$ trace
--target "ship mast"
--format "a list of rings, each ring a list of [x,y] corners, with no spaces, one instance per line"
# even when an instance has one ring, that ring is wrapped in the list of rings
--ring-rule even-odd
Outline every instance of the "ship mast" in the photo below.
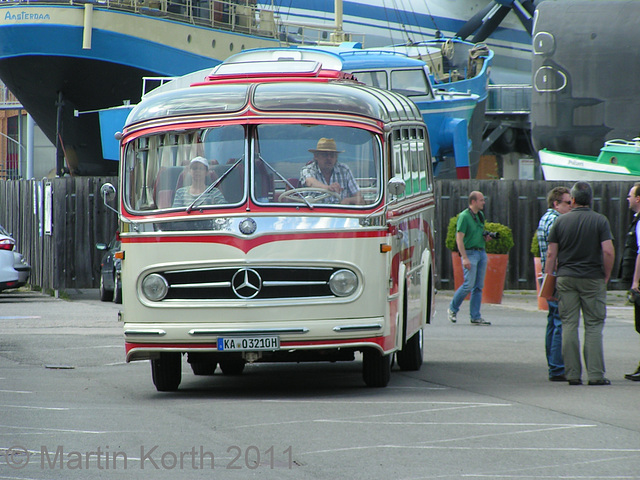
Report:
[[[343,30],[343,4],[342,0],[335,0],[334,3],[335,23],[335,27],[334,32],[332,35],[332,42],[340,43],[346,41],[345,34]]]

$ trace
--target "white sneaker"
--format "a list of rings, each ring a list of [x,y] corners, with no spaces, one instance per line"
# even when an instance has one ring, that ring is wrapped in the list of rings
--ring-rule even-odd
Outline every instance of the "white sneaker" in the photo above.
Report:
[[[448,307],[447,311],[448,315],[448,319],[453,323],[456,323],[457,321],[457,314],[450,309]]]

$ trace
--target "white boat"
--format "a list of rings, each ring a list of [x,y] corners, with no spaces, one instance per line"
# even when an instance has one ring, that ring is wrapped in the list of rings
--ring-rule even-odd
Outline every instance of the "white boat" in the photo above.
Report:
[[[564,181],[631,181],[640,179],[640,137],[629,141],[617,139],[606,141],[598,156],[592,156],[558,152],[542,149],[538,153],[545,180]]]

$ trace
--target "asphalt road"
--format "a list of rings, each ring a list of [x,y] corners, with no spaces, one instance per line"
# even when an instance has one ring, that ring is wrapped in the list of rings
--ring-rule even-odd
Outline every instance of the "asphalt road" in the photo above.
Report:
[[[121,326],[117,322],[118,305],[98,302],[96,291],[73,292],[70,302],[29,292],[0,293],[0,479],[238,478],[283,479],[428,479],[440,478],[525,479],[573,478],[586,479],[640,479],[640,384],[622,378],[640,359],[640,337],[634,332],[631,306],[625,306],[621,294],[611,293],[605,336],[605,355],[611,387],[573,386],[548,381],[544,349],[545,313],[539,311],[532,293],[509,292],[501,305],[483,305],[483,316],[494,324],[485,328],[468,324],[468,301],[463,306],[457,325],[446,320],[446,307],[451,292],[438,293],[436,320],[425,331],[425,363],[419,372],[401,372],[395,367],[388,388],[371,390],[362,384],[361,363],[250,365],[242,376],[194,376],[184,361],[182,385],[177,393],[156,393],[148,362],[125,364]]]

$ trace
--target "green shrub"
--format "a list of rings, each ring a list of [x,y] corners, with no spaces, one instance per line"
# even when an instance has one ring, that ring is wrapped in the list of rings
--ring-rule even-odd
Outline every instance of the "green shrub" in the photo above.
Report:
[[[447,231],[447,235],[445,241],[445,246],[450,250],[456,252],[458,251],[456,241],[456,227],[458,214],[450,219]]]
[[[485,230],[499,233],[499,238],[490,241],[486,243],[486,252],[494,254],[507,254],[514,245],[512,230],[508,227],[499,223],[485,222]],[[447,231],[447,235],[445,241],[446,248],[453,251],[458,251],[456,241],[456,226],[458,216],[456,215],[450,219]]]
[[[537,232],[534,232],[532,239],[531,244],[530,250],[534,257],[540,257],[540,250],[537,236]]]

